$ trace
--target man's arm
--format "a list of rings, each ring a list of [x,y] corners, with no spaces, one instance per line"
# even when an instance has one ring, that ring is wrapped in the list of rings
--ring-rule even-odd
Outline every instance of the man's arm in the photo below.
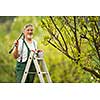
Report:
[[[14,45],[15,43],[15,47],[12,53],[14,58],[17,59],[19,56],[18,50],[18,46],[19,44],[17,40],[15,40]]]

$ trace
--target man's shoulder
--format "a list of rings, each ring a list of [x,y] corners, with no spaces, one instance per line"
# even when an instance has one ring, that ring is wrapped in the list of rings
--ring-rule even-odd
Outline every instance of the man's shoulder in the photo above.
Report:
[[[36,44],[37,44],[37,41],[33,39],[32,41]]]

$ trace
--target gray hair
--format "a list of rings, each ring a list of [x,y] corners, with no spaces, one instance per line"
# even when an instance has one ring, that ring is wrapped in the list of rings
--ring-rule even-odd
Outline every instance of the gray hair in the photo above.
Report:
[[[32,24],[27,24],[24,26],[24,30],[30,26],[34,28]]]

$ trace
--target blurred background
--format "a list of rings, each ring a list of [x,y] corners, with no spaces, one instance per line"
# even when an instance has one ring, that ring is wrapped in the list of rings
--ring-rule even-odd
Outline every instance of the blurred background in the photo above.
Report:
[[[40,16],[0,16],[0,82],[3,83],[14,83],[16,82],[15,73],[15,69],[16,61],[11,54],[8,53],[13,44],[14,40],[16,40],[21,33],[23,29],[24,25],[29,23],[33,24],[35,29],[33,35],[34,33],[34,37],[33,38],[37,41],[38,45],[38,48],[43,50],[44,52],[44,57],[49,71],[51,76],[52,81],[55,83],[78,83],[99,82],[99,70],[100,64],[99,66],[100,63],[98,58],[96,58],[95,50],[91,48],[89,44],[90,42],[93,46],[92,39],[88,34],[88,38],[91,40],[89,42],[82,40],[81,43],[82,41],[84,45],[80,47],[83,53],[81,54],[80,59],[81,59],[78,63],[74,61],[67,55],[58,50],[49,43],[48,40],[52,39],[52,42],[55,43],[57,42],[55,40],[59,39],[62,43],[61,37],[59,36],[59,32],[56,31],[57,27],[54,26],[52,22],[52,18]],[[74,53],[73,57],[75,56],[79,57],[77,50],[74,44],[74,47],[73,44],[69,41],[75,41],[73,37],[75,37],[73,35],[71,36],[72,40],[69,39],[71,38],[65,35],[63,36],[66,37],[66,42],[69,49],[69,52],[71,56],[73,53],[71,53],[74,49]],[[62,22],[64,24],[61,31],[63,33],[66,31],[64,30],[67,26],[65,28],[65,25],[64,18],[60,17],[53,17],[53,19],[60,28]],[[87,72],[88,69],[84,70],[83,65],[89,67],[87,68],[92,68],[91,70]],[[51,32],[58,33],[59,38],[57,37],[58,38],[54,37],[57,36],[49,33]],[[82,24],[87,22],[86,18],[85,20],[86,22],[82,19],[81,20],[81,24]],[[82,35],[77,35],[80,36],[85,36],[85,35],[81,33],[80,28],[78,32]],[[36,77],[35,80],[36,83],[39,82],[38,77]],[[69,21],[70,22],[71,17],[66,17]],[[71,33],[71,29],[67,30]],[[91,57],[92,55],[93,54],[94,59]],[[94,74],[95,72],[98,76],[97,76]],[[93,74],[91,71],[95,71],[94,72]],[[88,26],[90,30],[91,27]],[[78,36],[78,40],[80,41],[79,38]],[[85,27],[84,30],[85,31],[86,31]],[[72,48],[70,47],[72,44]],[[46,30],[48,29],[50,29],[50,30]],[[73,49],[72,51],[70,50]],[[47,29],[46,28],[47,25]]]

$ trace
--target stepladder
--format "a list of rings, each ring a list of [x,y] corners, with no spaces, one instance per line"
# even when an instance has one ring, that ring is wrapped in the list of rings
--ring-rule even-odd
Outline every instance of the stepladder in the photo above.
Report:
[[[36,53],[38,52],[32,51],[31,51],[26,65],[22,78],[21,83],[25,83],[27,76],[29,73],[32,74],[37,74],[37,75],[39,79],[40,83],[45,83],[46,82],[44,78],[44,74],[45,76],[45,77],[48,83],[52,83],[52,82],[48,69],[46,65],[46,63],[43,57],[43,54],[42,52]],[[36,72],[29,72],[29,71],[32,61],[33,61],[35,69],[36,69]],[[41,55],[42,53],[42,56],[39,55]]]

